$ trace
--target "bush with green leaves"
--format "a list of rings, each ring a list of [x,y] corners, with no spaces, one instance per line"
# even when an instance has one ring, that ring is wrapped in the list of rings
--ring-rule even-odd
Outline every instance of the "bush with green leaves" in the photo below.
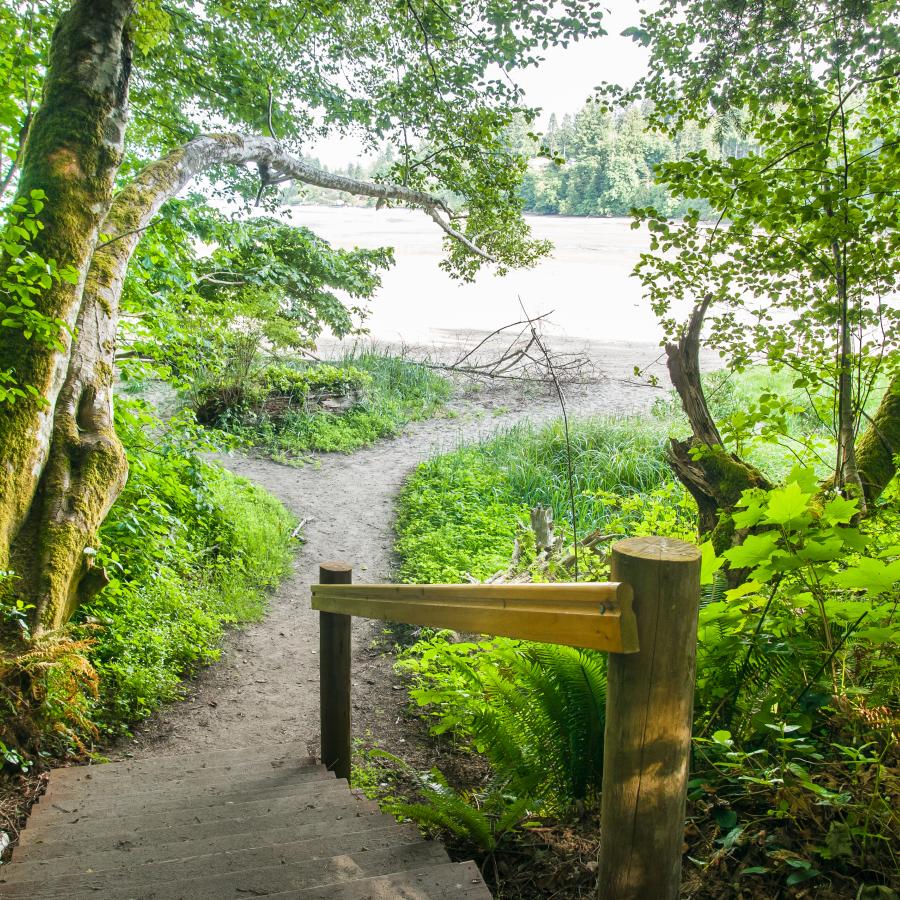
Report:
[[[219,428],[280,460],[289,460],[310,451],[350,451],[398,433],[407,423],[436,414],[451,395],[452,387],[449,381],[425,365],[373,350],[348,353],[343,359],[327,364],[296,363],[260,366],[249,365],[242,381],[228,380],[226,389],[220,386],[203,396],[216,398],[209,408],[215,411],[213,418]],[[332,411],[316,403],[306,403],[310,397],[332,395],[349,399],[350,409]],[[274,403],[271,413],[264,410],[267,397]]]
[[[252,426],[262,422],[275,422],[297,412],[310,413],[324,397],[346,399],[355,406],[362,403],[373,380],[370,373],[352,365],[340,366],[325,364],[288,365],[274,362],[243,373],[228,372],[217,380],[195,385],[191,391],[191,399],[197,419],[201,424],[226,427]]]
[[[54,284],[64,281],[74,285],[79,276],[71,267],[59,265],[55,259],[45,259],[33,250],[32,244],[44,226],[40,218],[46,199],[45,191],[33,188],[27,196],[17,198],[3,209],[3,220],[0,224],[0,329],[20,333],[26,342],[57,348],[61,346],[68,326],[63,320],[45,315],[39,308],[40,295]],[[11,359],[4,359],[0,371],[0,404],[11,403],[28,395],[40,397],[33,384],[19,382]]]
[[[733,516],[735,527],[753,530],[741,545],[724,552],[729,564],[747,574],[742,584],[702,610],[698,666],[699,721],[733,730],[742,738],[757,737],[770,722],[802,722],[806,730],[820,724],[838,698],[844,697],[851,708],[883,707],[895,703],[900,685],[900,667],[896,666],[895,649],[900,640],[900,622],[896,621],[897,596],[900,589],[900,520],[896,512],[898,485],[890,487],[879,514],[858,522],[858,500],[821,493],[814,471],[797,469],[783,486],[767,491],[746,491]]]
[[[215,660],[224,627],[259,617],[264,609],[266,594],[288,569],[293,518],[277,501],[262,490],[201,458],[200,451],[212,447],[186,416],[162,424],[139,403],[117,405],[117,428],[129,453],[130,477],[101,531],[95,559],[112,577],[104,590],[78,611],[74,621],[95,644],[87,655],[100,676],[99,695],[91,715],[95,722],[110,732],[124,729],[178,694],[180,678],[195,666]]]

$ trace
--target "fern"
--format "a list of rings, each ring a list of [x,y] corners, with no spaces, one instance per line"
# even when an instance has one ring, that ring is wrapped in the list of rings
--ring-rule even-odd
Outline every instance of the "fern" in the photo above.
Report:
[[[500,639],[479,644],[452,644],[443,634],[412,648],[400,667],[413,673],[414,687],[410,694],[421,705],[429,707],[435,722],[432,729],[435,733],[451,730],[487,756],[497,779],[513,796],[543,796],[546,808],[559,809],[597,795],[602,775],[603,737],[606,684],[605,658],[599,653],[566,647]]]
[[[388,761],[409,776],[416,784],[422,801],[412,803],[401,800],[391,794],[379,798],[383,809],[399,819],[411,819],[426,829],[450,832],[491,854],[505,835],[516,828],[539,804],[531,796],[514,796],[496,779],[490,781],[483,791],[458,792],[450,786],[440,771],[434,768],[428,773],[419,773],[400,757],[382,749],[376,748],[366,752],[369,760],[382,759]],[[375,775],[380,780],[384,769],[376,768]]]

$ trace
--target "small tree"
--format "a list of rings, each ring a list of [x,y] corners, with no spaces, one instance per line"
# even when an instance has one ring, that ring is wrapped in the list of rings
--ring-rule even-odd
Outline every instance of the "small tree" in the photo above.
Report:
[[[643,255],[637,273],[666,330],[669,371],[693,430],[690,439],[671,443],[671,459],[677,474],[699,503],[702,532],[714,532],[720,550],[733,540],[729,516],[714,530],[745,488],[767,484],[763,473],[728,451],[704,397],[699,364],[701,333],[735,371],[759,360],[794,373],[794,387],[817,399],[825,392],[834,400],[825,416],[835,438],[832,485],[845,494],[859,497],[862,510],[879,496],[896,471],[895,456],[900,450],[900,309],[900,238],[897,229],[900,200],[900,64],[897,8],[874,0],[768,3],[761,0],[666,0],[628,33],[651,49],[649,73],[628,95],[652,100],[651,123],[673,135],[690,122],[738,124],[750,142],[751,152],[715,160],[703,149],[658,166],[658,179],[670,192],[690,200],[706,200],[719,216],[713,224],[692,214],[677,222],[650,208],[638,211],[637,228],[643,221],[651,231],[651,253]],[[775,432],[788,399],[769,395],[746,426]],[[678,322],[676,309],[693,309],[686,323]],[[866,409],[880,392],[882,401],[873,415]]]

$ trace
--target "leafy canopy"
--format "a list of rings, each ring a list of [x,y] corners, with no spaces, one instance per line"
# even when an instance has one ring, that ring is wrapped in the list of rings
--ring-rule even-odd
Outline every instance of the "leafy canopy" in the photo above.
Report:
[[[602,33],[599,2],[486,0],[312,0],[305,2],[139,0],[130,23],[134,51],[125,177],[147,161],[205,131],[231,130],[273,135],[297,152],[324,135],[353,135],[369,148],[392,147],[395,161],[383,178],[445,195],[468,210],[462,229],[503,264],[528,263],[547,248],[531,240],[519,214],[518,186],[524,163],[504,144],[503,130],[517,112],[534,119],[511,73],[537,64],[548,45]],[[9,48],[0,59],[0,77],[6,77],[9,94],[0,111],[0,145],[8,157],[15,158],[20,139],[26,132],[46,62],[49,36],[62,4],[18,1],[0,17],[0,32]],[[478,266],[459,248],[452,248],[451,270],[468,278]],[[246,180],[221,172],[229,186],[256,191]]]
[[[769,3],[759,0],[666,0],[628,33],[650,48],[649,74],[628,92],[608,88],[604,94],[631,101],[637,97],[652,102],[651,123],[662,132],[675,133],[694,122],[738,125],[750,141],[750,152],[717,159],[703,148],[658,166],[657,177],[672,195],[707,203],[720,216],[713,227],[692,214],[677,222],[651,206],[637,213],[651,231],[651,252],[643,256],[637,272],[670,337],[679,330],[679,320],[688,306],[707,303],[708,341],[738,371],[758,359],[795,372],[795,387],[815,393],[824,386],[836,396],[833,429],[859,429],[867,401],[897,366],[900,346],[900,238],[896,227],[900,200],[900,60],[897,4],[868,0]]]

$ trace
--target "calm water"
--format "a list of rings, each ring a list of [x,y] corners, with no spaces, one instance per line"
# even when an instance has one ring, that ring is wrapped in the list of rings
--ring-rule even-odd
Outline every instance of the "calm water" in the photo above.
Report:
[[[647,232],[630,230],[628,219],[592,219],[557,217],[528,217],[535,236],[553,241],[553,254],[534,269],[513,272],[502,278],[484,272],[473,284],[458,284],[439,268],[443,234],[425,214],[410,210],[385,210],[306,206],[290,209],[290,222],[306,226],[339,247],[393,245],[397,264],[385,275],[383,285],[371,305],[370,329],[375,339],[411,342],[440,343],[459,330],[490,330],[520,319],[519,295],[532,316],[553,310],[551,334],[602,341],[659,342],[661,333],[646,301],[642,300],[640,283],[629,275],[641,252],[648,248]]]

